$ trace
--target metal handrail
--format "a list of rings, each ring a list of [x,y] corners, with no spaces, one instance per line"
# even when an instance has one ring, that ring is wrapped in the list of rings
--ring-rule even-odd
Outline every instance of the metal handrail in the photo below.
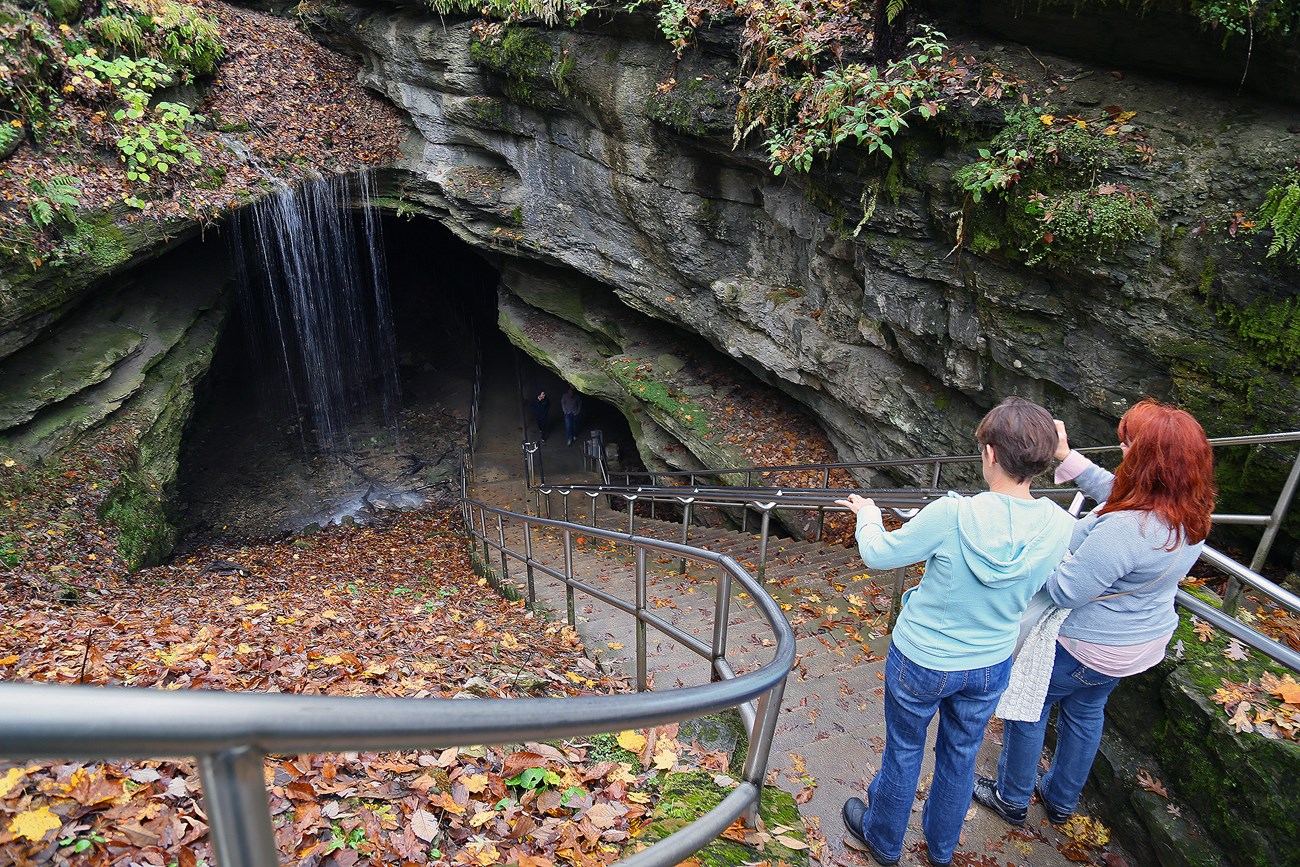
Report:
[[[655,481],[663,477],[689,479],[689,485],[607,485],[573,484],[537,486],[538,495],[545,494],[548,511],[552,492],[564,495],[564,514],[568,515],[568,495],[577,492],[592,498],[591,526],[595,526],[595,500],[602,495],[621,498],[628,503],[629,533],[633,526],[633,502],[639,500],[655,503],[675,503],[683,506],[683,544],[689,538],[690,506],[740,507],[760,511],[762,518],[758,573],[761,580],[765,573],[769,514],[776,509],[818,512],[817,536],[819,540],[826,511],[844,511],[833,503],[851,493],[865,494],[906,521],[927,503],[948,493],[937,486],[941,465],[979,461],[977,456],[934,456],[925,458],[686,471],[622,473],[623,478],[648,477]],[[1258,573],[1300,483],[1300,452],[1269,514],[1213,514],[1213,524],[1259,526],[1266,528],[1248,567],[1207,545],[1200,558],[1229,577],[1222,610],[1211,607],[1180,590],[1177,602],[1262,653],[1300,673],[1300,655],[1233,617],[1247,586],[1292,612],[1300,613],[1300,597]],[[860,489],[829,488],[830,469],[879,468],[919,465],[932,466],[932,487]],[[750,482],[754,473],[805,472],[823,470],[823,485],[815,488],[763,487],[695,484],[696,478],[743,474]],[[1300,431],[1210,439],[1212,447],[1300,443]],[[1076,488],[1034,489],[1034,494],[1062,502],[1080,495]],[[1079,448],[1083,453],[1118,452],[1117,446]]]
[[[472,541],[482,545],[482,564],[499,564],[501,581],[510,582],[510,562],[524,566],[527,602],[536,603],[536,581],[539,573],[565,585],[568,624],[576,629],[577,593],[582,593],[628,614],[636,621],[636,686],[641,693],[648,692],[649,627],[708,661],[714,684],[684,689],[697,691],[762,675],[762,688],[725,706],[737,709],[749,732],[749,746],[741,778],[753,791],[740,798],[734,794],[711,812],[708,821],[696,821],[668,839],[683,837],[669,849],[673,856],[647,863],[673,864],[707,844],[737,818],[745,816],[751,823],[755,820],[785,685],[795,658],[794,632],[773,597],[732,556],[663,540],[513,512],[466,499],[467,527]],[[717,571],[711,640],[705,642],[654,614],[648,602],[647,560],[650,553],[712,565]],[[628,600],[590,585],[576,577],[573,566],[574,537],[578,535],[629,547],[634,552],[635,570],[634,600]],[[754,672],[738,676],[727,659],[732,588],[751,597],[773,634],[775,650],[772,660]],[[533,556],[533,531],[544,527],[560,532],[563,538],[564,569],[553,568]],[[523,551],[508,545],[505,530],[507,522],[523,527]],[[679,720],[721,709],[717,708],[681,714]],[[731,818],[715,827],[727,814]]]

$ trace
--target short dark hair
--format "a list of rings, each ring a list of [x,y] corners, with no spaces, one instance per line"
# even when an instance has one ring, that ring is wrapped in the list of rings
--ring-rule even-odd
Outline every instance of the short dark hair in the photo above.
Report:
[[[1039,405],[1020,397],[1013,396],[1007,398],[987,413],[976,428],[976,437],[981,446],[991,445],[995,447],[998,464],[1018,482],[1023,482],[1045,471],[1051,464],[1058,441],[1058,436],[1052,415]]]

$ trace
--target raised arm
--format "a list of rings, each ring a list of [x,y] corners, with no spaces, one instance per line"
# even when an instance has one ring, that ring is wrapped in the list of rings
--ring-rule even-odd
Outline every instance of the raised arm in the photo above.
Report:
[[[947,497],[930,503],[900,529],[889,531],[884,530],[881,512],[872,500],[853,495],[847,500],[837,501],[853,510],[858,515],[855,535],[863,561],[869,568],[886,569],[905,566],[925,560],[939,548],[944,538],[953,525],[951,511],[956,501]]]

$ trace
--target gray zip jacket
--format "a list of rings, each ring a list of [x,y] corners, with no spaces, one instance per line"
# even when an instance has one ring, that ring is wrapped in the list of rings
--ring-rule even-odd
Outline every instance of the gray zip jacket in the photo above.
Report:
[[[1164,550],[1176,541],[1169,528],[1156,514],[1144,511],[1121,511],[1098,516],[1099,507],[1077,522],[1073,530],[1068,555],[1045,585],[1055,604],[1074,609],[1063,624],[1060,635],[1097,644],[1117,646],[1140,644],[1172,633],[1178,621],[1173,605],[1178,584],[1200,555],[1204,543],[1188,544],[1179,542],[1173,551]],[[1102,505],[1110,494],[1115,475],[1089,461],[1086,469],[1075,479],[1080,489]],[[1092,601],[1101,595],[1135,591],[1112,599]]]

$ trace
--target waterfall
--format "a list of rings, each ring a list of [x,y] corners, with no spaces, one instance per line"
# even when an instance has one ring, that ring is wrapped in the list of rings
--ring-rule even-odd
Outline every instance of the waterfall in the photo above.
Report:
[[[269,377],[276,370],[298,415],[305,416],[301,431],[306,445],[309,437],[322,450],[335,451],[350,448],[348,426],[364,410],[379,407],[386,425],[396,431],[400,404],[394,336],[380,226],[371,207],[373,180],[365,175],[309,181],[296,190],[281,189],[232,218],[231,247],[240,286],[241,307],[258,361]]]

